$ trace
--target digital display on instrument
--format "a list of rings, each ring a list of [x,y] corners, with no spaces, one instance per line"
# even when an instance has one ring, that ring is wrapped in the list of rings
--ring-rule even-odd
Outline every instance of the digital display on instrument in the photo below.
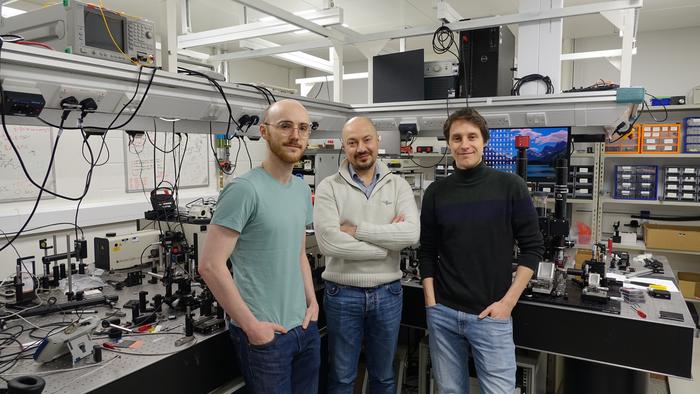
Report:
[[[515,173],[517,165],[517,150],[515,146],[515,137],[521,135],[530,136],[530,146],[527,152],[528,161],[527,170],[528,180],[539,181],[549,181],[554,182],[556,178],[556,162],[558,158],[563,157],[568,158],[569,148],[569,135],[570,131],[568,127],[548,127],[544,128],[523,128],[489,129],[490,138],[484,150],[484,160],[487,165],[498,170]]]
[[[86,8],[84,13],[85,35],[85,42],[87,46],[118,52],[119,50],[112,41],[108,32],[105,26],[105,19],[114,40],[122,50],[126,50],[125,46],[124,33],[125,18],[119,16],[109,12],[104,13],[105,18],[103,19],[102,14],[97,10],[89,10]]]

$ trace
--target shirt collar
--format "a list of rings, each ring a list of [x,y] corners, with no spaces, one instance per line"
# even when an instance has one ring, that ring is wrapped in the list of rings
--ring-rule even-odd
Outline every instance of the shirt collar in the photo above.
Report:
[[[361,180],[361,179],[350,163],[348,163],[348,167],[349,173],[352,179],[358,181],[356,180]],[[375,172],[373,180],[373,182],[375,182],[379,179],[380,175],[380,171],[378,163],[375,163]]]

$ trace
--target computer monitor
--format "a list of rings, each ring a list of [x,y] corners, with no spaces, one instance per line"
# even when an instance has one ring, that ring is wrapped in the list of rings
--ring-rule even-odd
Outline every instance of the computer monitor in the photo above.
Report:
[[[498,170],[515,173],[517,168],[517,150],[515,146],[515,136],[526,135],[530,137],[530,147],[527,152],[528,161],[527,172],[528,181],[539,181],[556,182],[556,161],[560,158],[569,158],[570,127],[546,127],[544,128],[524,128],[490,129],[490,139],[484,150],[484,159],[486,164]]]
[[[373,59],[373,103],[409,101],[417,101],[424,100],[424,53],[423,49],[415,50],[376,56]]]

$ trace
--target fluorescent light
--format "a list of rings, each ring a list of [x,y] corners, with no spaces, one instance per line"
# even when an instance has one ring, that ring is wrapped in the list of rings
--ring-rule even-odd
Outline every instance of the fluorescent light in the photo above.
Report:
[[[298,64],[327,73],[331,73],[333,69],[332,64],[327,60],[298,51],[274,55],[273,56],[293,63]],[[265,48],[272,48],[280,45],[260,38],[252,38],[254,39],[241,40],[240,44],[242,48],[247,48],[255,50]]]
[[[333,74],[328,76],[315,77],[295,79],[295,83],[300,85],[312,83],[323,82],[330,82],[334,80]],[[368,79],[368,72],[362,72],[360,73],[351,73],[343,75],[343,80],[364,79]]]
[[[313,17],[313,16],[317,11],[313,9],[310,9],[306,10],[295,12],[292,14],[303,17],[309,19],[307,18]],[[268,22],[278,20],[278,18],[271,16],[267,16],[258,19],[259,22]]]
[[[4,6],[2,8],[2,17],[7,18],[8,18],[21,14],[26,13],[26,11],[20,10],[15,8]]]

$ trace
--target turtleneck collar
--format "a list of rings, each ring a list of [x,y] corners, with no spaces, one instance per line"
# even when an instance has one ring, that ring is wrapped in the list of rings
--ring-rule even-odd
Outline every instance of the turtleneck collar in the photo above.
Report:
[[[482,158],[482,161],[474,167],[469,169],[461,169],[455,166],[454,173],[457,179],[461,181],[471,182],[479,179],[486,173],[487,167]]]

